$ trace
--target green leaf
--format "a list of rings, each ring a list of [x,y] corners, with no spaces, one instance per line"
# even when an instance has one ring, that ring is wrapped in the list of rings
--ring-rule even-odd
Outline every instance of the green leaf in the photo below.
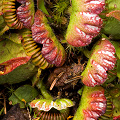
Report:
[[[106,8],[108,9],[105,9],[105,11],[110,12],[114,10],[120,10],[120,6],[119,2],[120,2],[119,0],[105,0],[106,4]]]
[[[107,14],[106,16],[109,17],[113,17],[120,21],[120,10],[117,10],[113,11]]]
[[[7,74],[12,71],[19,66],[26,63],[30,60],[31,57],[26,55],[26,54],[21,44],[17,44],[11,41],[6,39],[7,40],[2,40],[0,43],[0,58],[1,56],[0,61],[0,76],[3,75]]]
[[[27,103],[33,100],[33,98],[34,100],[37,95],[38,95],[38,91],[36,89],[29,85],[25,85],[23,86],[18,88],[14,93],[15,94],[11,94],[13,95],[8,99],[11,101],[12,101],[13,105],[19,103],[20,103],[20,107],[24,108],[26,103]]]
[[[44,0],[38,0],[37,3],[37,5],[38,9],[42,10],[45,14],[49,15],[49,14],[45,6]]]
[[[0,16],[0,31],[5,25],[3,16]]]
[[[38,68],[36,67],[32,64],[28,62],[27,64],[24,64],[18,67],[11,72],[5,75],[0,76],[0,84],[6,84],[4,83],[13,84],[18,83],[26,80],[30,78],[36,73]]]
[[[9,98],[9,101],[13,102],[12,103],[12,105],[14,105],[18,103],[20,104],[20,108],[25,108],[25,103],[18,99],[15,95],[16,94],[12,94]]]
[[[0,3],[0,17],[3,13],[3,0],[1,0]]]
[[[9,28],[6,24],[2,15],[0,17],[0,36],[3,35],[8,29],[9,31]],[[2,37],[3,37],[4,36],[2,36]]]
[[[111,35],[111,37],[115,39],[119,39],[120,37],[120,31],[119,33],[120,29],[120,21],[116,19],[113,17],[109,17],[105,19],[107,20],[104,21],[103,29],[101,31],[102,33]]]
[[[36,86],[40,89],[41,93],[42,94],[44,98],[51,100],[54,98],[48,93],[48,92],[46,87],[43,82],[43,78],[40,80],[39,80]]]
[[[118,60],[117,61],[117,75],[120,79],[120,59]]]
[[[27,56],[21,44],[17,44],[7,39],[0,41],[0,63],[2,63],[13,58],[20,57],[26,57]]]
[[[8,34],[6,34],[1,37],[6,38],[18,44],[21,44],[22,37],[22,33],[21,35],[22,31],[18,30],[20,31],[18,33],[17,29],[15,33],[11,33],[7,35]]]
[[[110,89],[109,88],[109,92],[112,97],[114,109],[113,110],[113,116],[114,120],[117,120],[117,115],[118,116],[120,117],[120,84],[119,84],[115,85],[115,87]],[[115,116],[116,118],[116,119],[114,118]],[[118,117],[118,119],[119,119],[119,118]]]
[[[31,86],[29,85],[25,85],[23,86],[18,88],[14,93],[20,100],[24,99],[27,103],[33,100],[38,94],[37,90]]]
[[[116,52],[117,57],[120,59],[120,41],[112,41],[110,42],[114,45]]]
[[[82,95],[83,90],[83,86],[82,88],[78,90],[78,94],[81,95]]]

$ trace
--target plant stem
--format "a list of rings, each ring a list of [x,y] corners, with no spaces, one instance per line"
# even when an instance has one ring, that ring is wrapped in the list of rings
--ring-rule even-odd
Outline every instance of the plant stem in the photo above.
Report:
[[[8,29],[9,31],[9,27],[6,25],[0,32],[0,36],[4,34]]]
[[[53,99],[53,98],[48,92],[46,89],[45,85],[43,83],[43,79],[39,80],[39,81],[36,86],[41,90],[41,92],[45,99]]]
[[[38,71],[34,77],[33,76],[32,83],[33,88],[37,83],[39,80],[41,74],[41,70],[42,69],[38,68]]]
[[[88,50],[83,48],[82,50],[81,48],[81,50],[86,57],[89,58],[90,58],[92,52]]]
[[[45,14],[49,15],[49,14],[44,4],[44,0],[37,0],[37,5],[38,9],[42,10]]]

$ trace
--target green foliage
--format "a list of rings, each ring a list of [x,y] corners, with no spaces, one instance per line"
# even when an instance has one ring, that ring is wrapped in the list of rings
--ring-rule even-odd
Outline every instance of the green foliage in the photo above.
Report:
[[[37,68],[32,64],[31,63],[27,63],[27,64],[22,65],[18,67],[11,72],[5,75],[0,76],[0,84],[6,84],[4,83],[12,84],[19,83],[26,80],[30,78],[37,72]]]
[[[66,0],[59,0],[55,6],[54,4],[54,9],[55,7],[54,12],[55,10],[58,15],[63,15],[64,10],[67,8],[69,2]]]
[[[31,86],[29,85],[25,85],[20,87],[16,90],[15,91],[9,98],[9,101],[12,101],[12,105],[14,105],[18,103],[20,103],[20,107],[23,108],[25,107],[26,103],[27,103],[33,100],[38,94],[37,90]]]
[[[11,94],[13,95],[10,97],[9,96],[9,101],[13,102],[12,103],[12,105],[14,105],[18,103],[19,103],[21,108],[25,108],[25,103],[17,98],[15,94]]]
[[[4,106],[0,111],[0,115],[2,115],[3,112],[4,114]]]
[[[120,59],[118,60],[117,61],[117,75],[119,78],[120,80]]]
[[[0,16],[0,30],[3,28],[5,23],[4,22],[3,16]]]
[[[19,31],[17,30],[13,33],[8,34],[4,34],[2,37],[2,38],[6,38],[18,44],[22,44],[21,43],[22,38],[23,40],[22,35],[23,34],[25,29],[20,30]]]
[[[57,22],[57,24],[62,24],[62,18],[64,17],[64,13],[67,8],[68,10],[69,1],[67,0],[61,0],[57,1],[57,3],[53,6],[54,8],[53,7],[54,11],[53,9],[54,22]]]
[[[114,45],[116,52],[117,57],[120,59],[120,41],[112,41],[110,42]]]
[[[81,95],[82,95],[83,90],[83,86],[82,88],[78,90],[78,94]]]
[[[6,24],[2,15],[0,17],[0,36],[4,34],[8,29],[9,31],[9,28]]]
[[[52,100],[53,98],[48,92],[45,85],[43,83],[43,77],[41,80],[40,79],[36,85],[41,91],[41,93],[45,99],[47,99]],[[37,79],[37,78],[36,77],[36,79]]]
[[[34,75],[33,82],[33,86],[35,85],[40,89],[42,96],[41,98],[34,101],[36,102],[40,101],[39,105],[43,105],[44,102],[46,102],[48,106],[52,101],[55,105],[53,107],[59,110],[61,110],[63,106],[68,107],[70,107],[74,105],[74,101],[73,103],[70,99],[54,99],[48,92],[46,88],[48,87],[43,84],[42,77],[40,80],[41,70],[39,73],[38,68],[39,67],[35,67],[29,60],[29,62],[25,64],[18,67],[9,73],[5,75],[1,75],[0,78],[0,82],[1,86],[5,86],[2,84],[12,84],[19,83],[26,80],[31,79]],[[71,8],[70,5],[70,0],[56,0],[52,1],[48,0],[44,1],[45,0],[37,0],[37,8],[49,16],[51,16],[51,18],[48,17],[48,21],[45,17],[44,22],[49,27],[46,27],[49,32],[51,32],[51,37],[55,33],[53,33],[51,28],[48,23],[50,22],[54,24],[52,27],[56,26],[57,27],[53,30],[60,29],[60,31],[55,31],[56,34],[57,32],[58,38],[63,38],[62,34],[63,35],[65,34],[69,19],[69,14],[67,12],[72,13],[73,10],[77,11],[77,3],[79,3],[82,1],[72,0],[73,4]],[[103,34],[102,37],[103,38],[109,39],[109,36],[112,40],[117,39],[117,40],[118,41],[111,41],[111,42],[114,46],[116,50],[116,55],[118,59],[117,62],[117,67],[115,73],[117,72],[117,76],[116,74],[103,84],[106,88],[111,82],[112,85],[115,80],[115,83],[118,83],[118,79],[120,79],[120,41],[119,43],[120,37],[120,21],[116,19],[113,17],[105,17],[107,16],[105,15],[114,10],[120,10],[120,3],[119,5],[120,0],[105,0],[106,4],[106,8],[100,16],[103,17],[103,26],[101,32]],[[2,13],[3,6],[1,6],[2,2],[1,0],[0,3],[0,37],[3,39],[0,39],[0,63],[2,63],[13,58],[18,57],[26,57],[26,55],[21,43],[22,37],[22,35],[24,31],[24,29],[20,30],[9,30],[9,34],[5,32],[10,28],[6,25]],[[6,94],[11,95],[8,100],[12,102],[12,105],[19,103],[21,108],[23,108],[27,107],[32,100],[36,98],[38,94],[39,94],[37,90],[30,85],[23,85],[25,86],[21,86],[15,90],[11,87],[7,88],[8,90]],[[82,112],[83,108],[87,108],[88,102],[89,102],[88,98],[90,93],[93,89],[98,87],[92,87],[90,88],[85,86],[80,89],[79,88],[78,94],[83,97],[82,98],[79,107],[75,109],[77,111],[73,119],[76,120],[80,119],[80,120],[84,119],[81,117],[84,117]],[[70,45],[66,46],[67,55],[73,53],[77,56],[77,52],[82,53],[89,59],[93,49],[90,51],[88,50],[89,46],[85,48],[77,48]],[[120,91],[119,89],[119,93],[115,94],[115,92],[112,93],[113,96],[114,110],[113,109],[114,116],[119,115],[120,115],[120,106],[119,102],[120,98]],[[48,1],[52,4],[52,8],[48,8],[46,10],[45,3],[47,1]],[[34,16],[34,4],[33,0],[29,0],[32,2],[31,7],[32,13]],[[4,112],[4,108],[2,105],[2,109],[0,110],[0,114],[1,116]],[[73,16],[73,21],[78,23],[79,25],[79,21],[76,17],[76,22],[74,17]],[[67,44],[65,39],[62,42],[64,45]],[[48,9],[49,9],[51,13],[49,14],[47,10]],[[93,46],[95,46],[94,42],[93,41]],[[99,40],[96,37],[95,40]],[[113,120],[113,118],[108,119]],[[82,7],[81,8],[78,6],[80,10]],[[73,29],[70,30],[73,32]],[[61,49],[60,47],[59,52]],[[89,60],[88,63],[89,65]],[[58,91],[53,91],[56,92]],[[63,111],[64,113],[64,108]]]
[[[9,86],[11,87],[7,87],[8,90],[8,94],[12,95],[13,94],[15,90],[14,90],[13,86]]]
[[[106,8],[108,8],[104,10],[107,12],[110,12],[116,10],[120,10],[120,6],[119,2],[120,2],[119,0],[105,0],[106,4]]]
[[[120,88],[119,84],[117,84],[112,88],[108,89],[111,96],[112,96],[114,109],[113,110],[113,117],[116,117],[120,115]]]
[[[46,14],[49,15],[48,11],[46,9],[44,3],[45,5],[44,0],[38,0],[37,3],[37,7],[41,10]]]
[[[5,75],[0,76],[0,84],[8,83],[10,84],[19,83],[19,82],[27,80],[29,78],[34,75],[37,70],[35,66],[29,62],[29,63],[23,65],[19,67],[18,67],[11,72]],[[9,61],[14,58],[21,57],[26,57],[25,51],[24,50],[21,44],[17,44],[7,39],[6,40],[0,41],[0,63],[2,63],[6,61]],[[12,66],[8,64],[9,68]],[[6,66],[7,68],[7,65]]]
[[[17,44],[7,39],[5,40],[0,41],[0,63],[2,63],[13,58],[20,57],[25,57],[26,55],[24,50],[21,44]]]
[[[120,29],[120,21],[112,17],[110,17],[106,18],[106,20],[104,21],[104,25],[101,31],[101,32],[105,34],[109,34],[112,38],[117,39],[119,39],[120,37],[120,31],[119,33]]]

